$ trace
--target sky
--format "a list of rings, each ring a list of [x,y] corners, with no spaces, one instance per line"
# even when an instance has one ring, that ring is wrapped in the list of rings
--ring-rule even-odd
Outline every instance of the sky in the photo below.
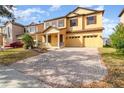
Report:
[[[20,6],[16,6],[13,8],[16,19],[17,17],[16,21],[24,25],[31,24],[29,23],[34,22],[39,23],[39,21],[42,22],[45,20],[49,19],[63,16],[67,14],[71,11],[72,11],[78,6],[92,9],[101,10],[105,10],[103,17],[103,25],[105,30],[103,32],[103,37],[109,37],[113,31],[113,29],[119,22],[119,18],[118,16],[124,7],[124,5],[32,5],[34,6],[28,5],[22,5]],[[6,18],[1,18],[0,16],[0,20],[2,21],[6,21]]]

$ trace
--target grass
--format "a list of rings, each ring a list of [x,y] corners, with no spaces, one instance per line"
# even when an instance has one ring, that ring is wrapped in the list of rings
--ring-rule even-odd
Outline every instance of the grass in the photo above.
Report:
[[[18,48],[14,49],[10,49],[2,51],[0,51],[0,64],[4,65],[8,65],[14,62],[25,59],[26,58],[38,55],[39,53],[35,51],[31,50],[26,50],[22,48]]]
[[[116,50],[112,48],[100,48],[99,50],[101,54],[102,58],[103,61],[106,66],[107,66],[108,70],[108,75],[104,81],[105,82],[107,82],[105,83],[112,87],[117,87],[121,88],[124,87],[124,54],[120,54],[116,53]]]

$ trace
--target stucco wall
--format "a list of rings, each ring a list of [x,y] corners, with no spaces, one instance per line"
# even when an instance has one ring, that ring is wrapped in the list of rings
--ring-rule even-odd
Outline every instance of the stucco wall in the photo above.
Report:
[[[64,26],[62,27],[58,27],[59,29],[66,28],[66,20],[68,19],[64,18],[60,18],[61,19],[57,19],[49,21],[48,21],[50,24],[54,21],[62,20],[63,19],[64,21]],[[46,29],[45,24],[48,22],[44,22],[44,29]]]
[[[43,23],[41,24],[37,24],[36,27],[38,29],[38,33],[39,32],[44,30],[44,24]]]
[[[124,12],[120,18],[120,22],[124,24]]]
[[[83,20],[82,16],[78,16],[80,17],[69,18],[67,22],[68,24],[67,30],[68,29],[70,31],[82,30],[83,28],[82,29],[83,24]],[[78,25],[76,26],[72,26],[71,28],[70,24],[70,20],[73,19],[74,19],[77,18],[78,20]]]
[[[0,45],[3,45],[3,38],[2,34],[0,34]],[[2,28],[0,28],[0,33],[3,33],[2,32]]]
[[[6,36],[8,32],[7,33],[8,29],[9,26],[10,36],[9,38],[8,36],[3,38],[3,45],[5,45],[11,43],[13,40],[12,28],[12,24],[10,22],[6,24],[5,28],[5,32]]]
[[[76,14],[89,14],[89,13],[92,13],[94,11],[86,10],[86,9],[77,9],[76,11],[74,11],[74,13],[70,13],[68,16],[68,17],[73,17],[73,16],[76,16]],[[74,14],[75,13],[75,14]]]
[[[74,39],[71,39],[69,40],[66,38],[66,46],[70,46],[75,45],[76,47],[76,45],[80,45],[80,47],[86,46],[85,45],[85,43],[83,39],[84,39],[83,36],[92,35],[97,35],[97,36],[93,41],[92,39],[87,42],[89,43],[93,43],[94,45],[94,46],[98,47],[102,47],[103,45],[102,35],[102,31],[92,31],[94,32],[90,32],[76,33],[78,34],[75,33],[67,34],[66,37],[72,36],[80,36],[80,38],[78,38],[75,42]],[[80,43],[81,44],[79,44],[79,43]]]
[[[74,31],[86,29],[98,28],[103,26],[102,19],[102,13],[97,13],[97,14],[88,15],[83,17],[83,16],[76,17],[70,18],[67,20],[68,28],[67,26],[68,31]],[[87,17],[90,16],[94,16],[95,15],[96,17],[96,24],[92,24],[88,25],[87,22]],[[78,26],[76,26],[70,27],[70,20],[73,19],[76,18],[78,19]]]
[[[3,37],[4,36],[0,35],[0,45],[3,45]]]
[[[84,17],[85,21],[84,20],[85,28],[84,26],[85,29],[98,28],[103,26],[102,21],[103,20],[102,17],[102,13],[96,13],[98,14],[89,15]],[[87,17],[90,16],[94,16],[92,15],[96,16],[96,24],[93,24],[87,25]]]

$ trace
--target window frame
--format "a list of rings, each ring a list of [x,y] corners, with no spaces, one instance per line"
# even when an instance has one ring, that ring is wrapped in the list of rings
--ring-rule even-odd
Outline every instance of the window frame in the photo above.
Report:
[[[55,20],[51,22],[51,26],[53,27],[57,27],[57,20]]]
[[[78,18],[72,18],[74,19],[70,19],[70,27],[78,26]],[[72,25],[73,20],[77,20],[75,21],[77,22],[75,26],[74,24]]]
[[[10,27],[7,27],[7,31],[9,39],[11,37],[10,34]]]
[[[87,17],[87,26],[88,25],[96,24],[97,20],[96,18],[98,17],[95,15],[91,15],[93,16],[89,16]],[[90,21],[88,20],[92,21],[90,20],[92,19],[88,19],[88,18],[92,18],[90,17],[94,17],[93,18],[92,22],[88,22]]]
[[[36,32],[36,26],[30,26],[30,33],[32,33]]]
[[[45,28],[48,28],[49,27],[51,23],[50,22],[46,22],[45,24]]]
[[[59,19],[58,22],[58,27],[64,27],[65,26],[64,21],[64,19]],[[61,25],[63,21],[63,26],[60,25],[61,22]]]

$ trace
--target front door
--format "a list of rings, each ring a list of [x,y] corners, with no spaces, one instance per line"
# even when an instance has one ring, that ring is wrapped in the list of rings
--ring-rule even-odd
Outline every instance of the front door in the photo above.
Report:
[[[61,33],[60,38],[60,46],[64,46],[64,44],[63,35]]]

